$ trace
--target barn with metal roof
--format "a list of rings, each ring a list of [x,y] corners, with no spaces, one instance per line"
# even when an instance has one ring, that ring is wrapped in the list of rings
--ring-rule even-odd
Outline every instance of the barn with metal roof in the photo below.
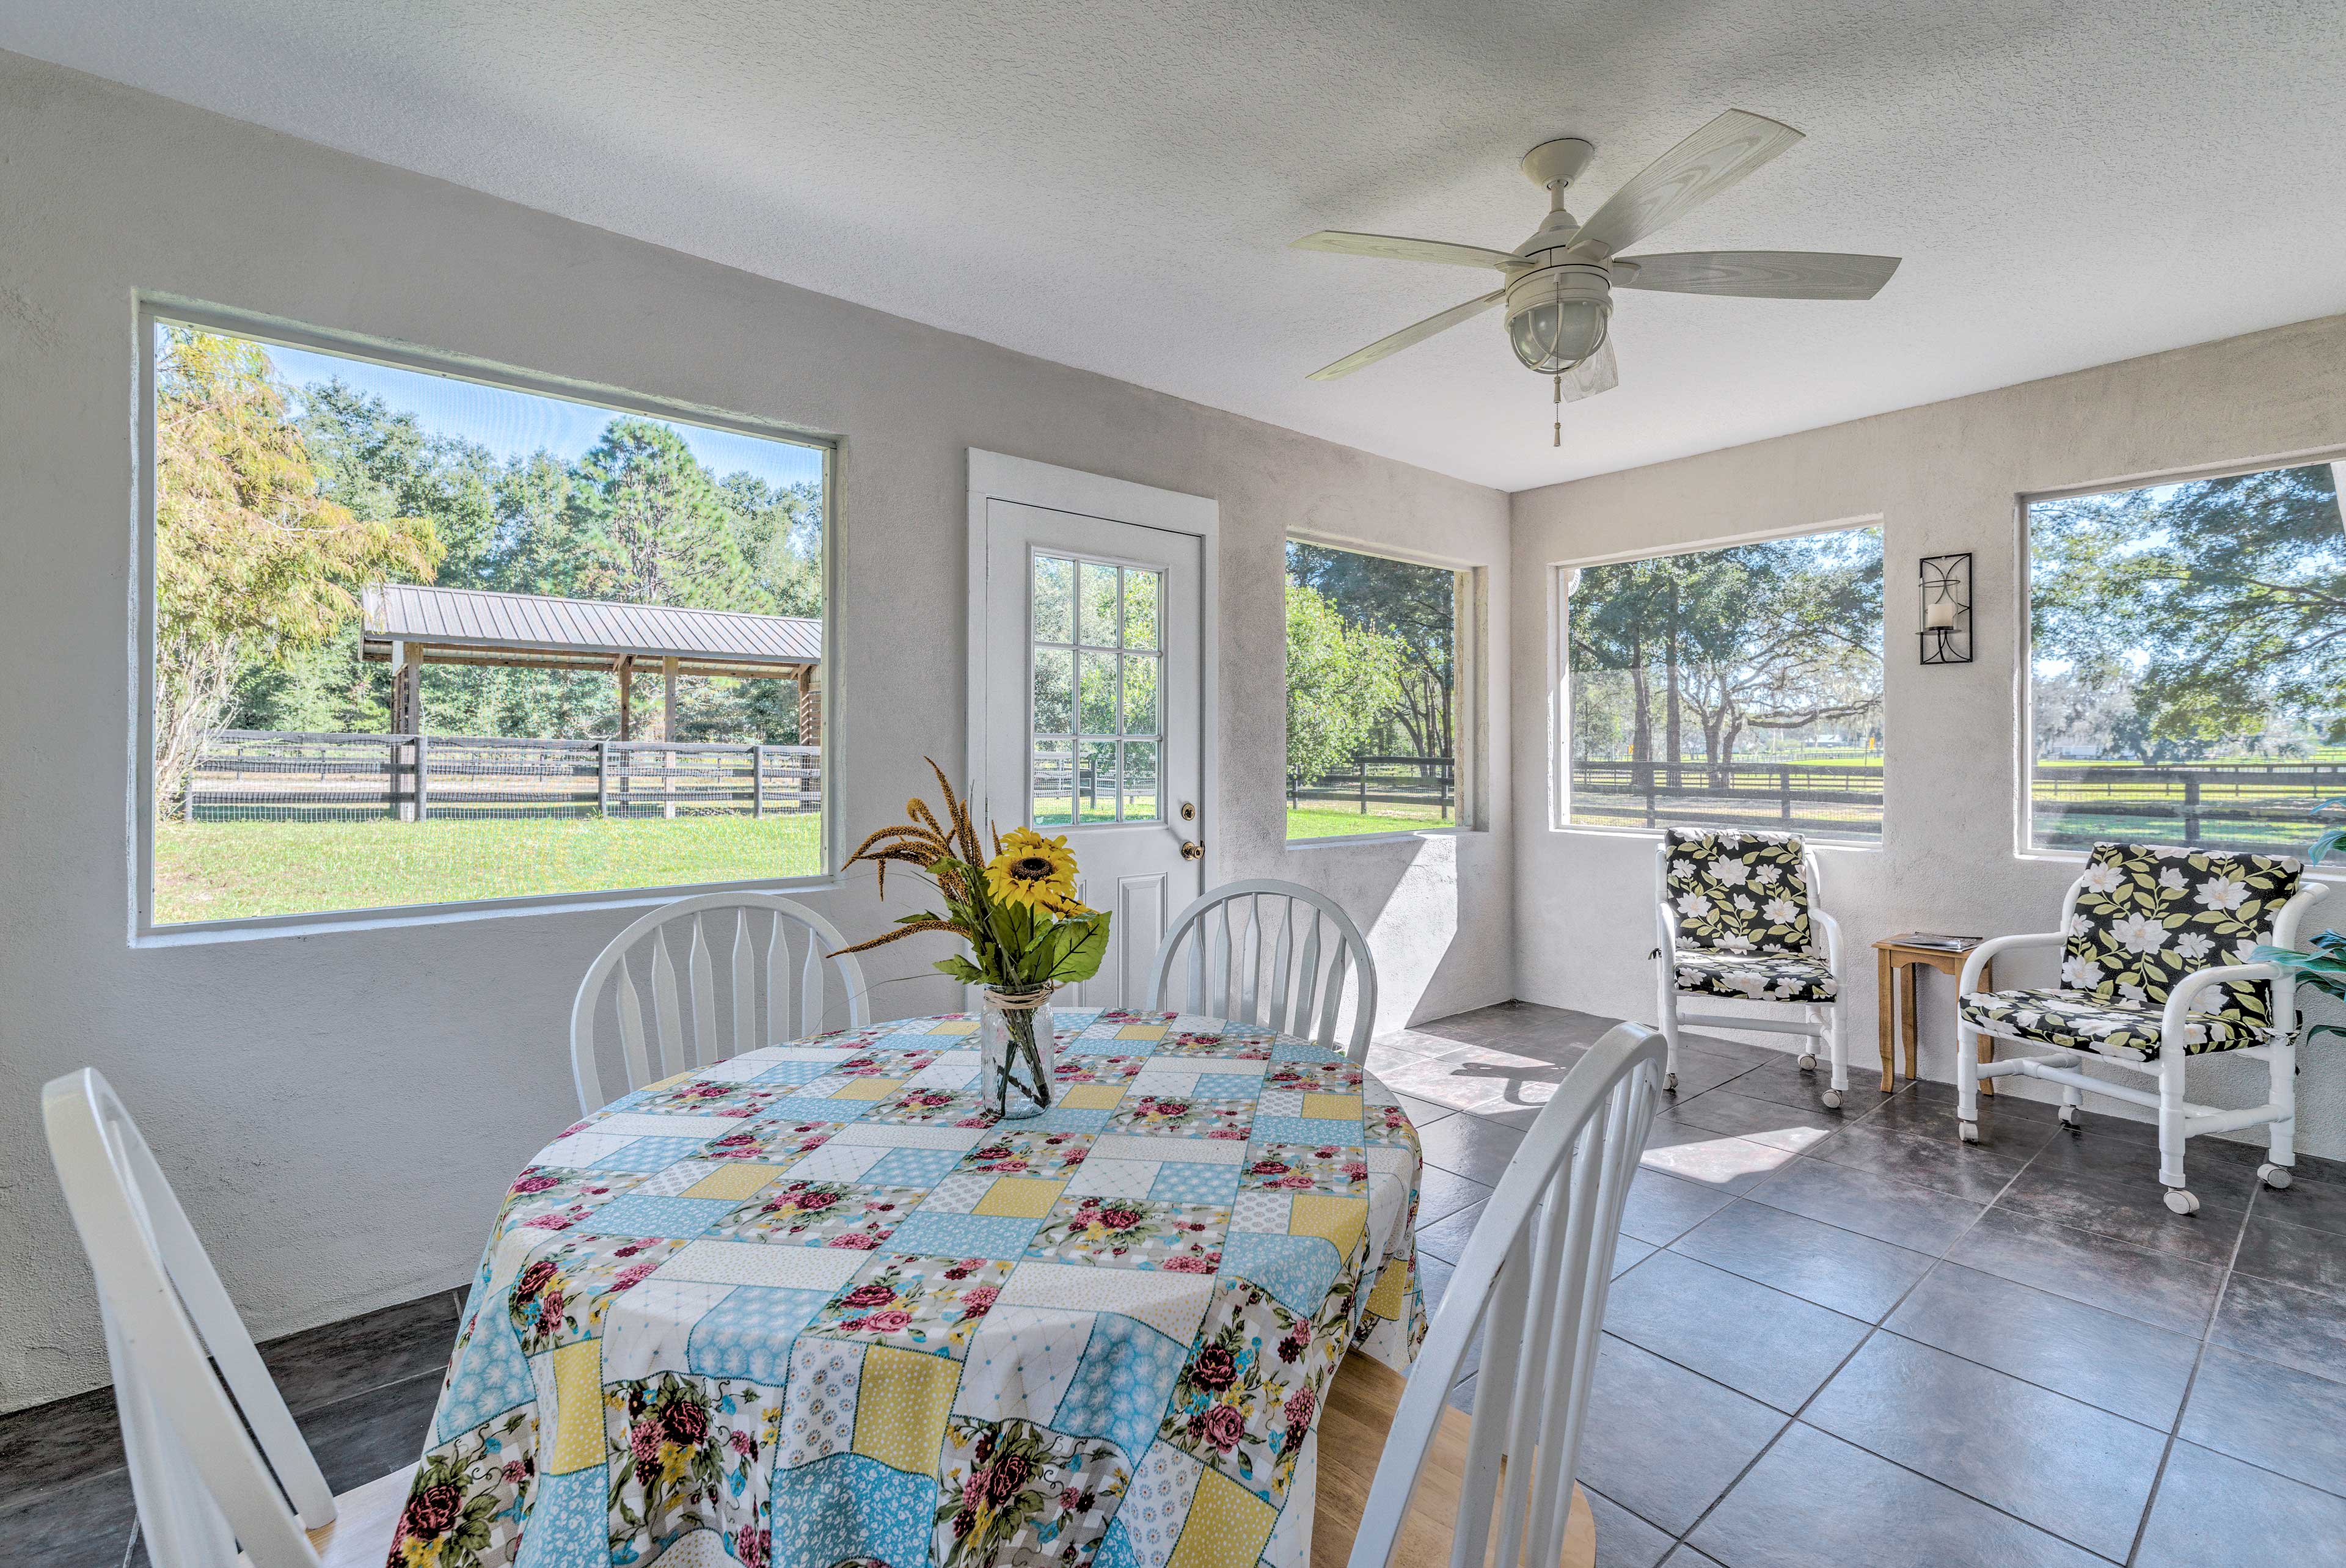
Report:
[[[632,677],[658,671],[664,677],[663,738],[674,735],[675,680],[683,676],[793,679],[801,688],[801,732],[807,744],[816,744],[818,672],[822,655],[822,626],[820,619],[434,586],[393,584],[369,587],[362,594],[362,657],[392,664],[396,673],[392,726],[396,734],[421,731],[421,667],[440,664],[564,670],[607,670],[620,681],[621,739],[633,739]]]

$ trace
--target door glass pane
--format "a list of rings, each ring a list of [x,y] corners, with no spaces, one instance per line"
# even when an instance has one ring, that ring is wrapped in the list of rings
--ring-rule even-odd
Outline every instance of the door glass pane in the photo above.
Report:
[[[1031,820],[1036,826],[1066,825],[1073,821],[1073,743],[1065,739],[1037,740],[1033,746]]]
[[[1073,612],[1074,563],[1065,559],[1038,555],[1034,560],[1033,614],[1035,641],[1065,644],[1074,641]]]
[[[1118,568],[1089,562],[1080,563],[1080,639],[1085,645],[1112,647],[1118,645]]]
[[[1158,647],[1158,620],[1161,575],[1158,572],[1127,568],[1124,573],[1124,646],[1130,648],[1153,649]]]
[[[1117,656],[1112,653],[1101,654],[1085,650],[1079,657],[1080,698],[1079,707],[1080,730],[1086,735],[1114,736],[1117,731]]]
[[[1080,742],[1082,760],[1079,808],[1079,820],[1084,822],[1104,822],[1117,820],[1118,799],[1117,742],[1113,740],[1087,740]]]
[[[1123,816],[1125,820],[1156,820],[1160,815],[1158,796],[1159,743],[1153,740],[1127,740],[1123,743]]]
[[[1153,738],[1158,734],[1158,661],[1155,657],[1127,655],[1123,660],[1123,706],[1122,727],[1124,734]]]
[[[1033,732],[1038,736],[1070,733],[1073,729],[1073,653],[1064,649],[1036,648],[1034,653],[1034,687]]]

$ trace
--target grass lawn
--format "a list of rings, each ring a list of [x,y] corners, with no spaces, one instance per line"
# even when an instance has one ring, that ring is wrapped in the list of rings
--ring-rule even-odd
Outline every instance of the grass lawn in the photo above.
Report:
[[[1382,805],[1364,814],[1356,809],[1326,807],[1290,808],[1287,813],[1287,839],[1290,841],[1341,836],[1455,828],[1455,822],[1433,809]]]
[[[562,892],[624,890],[816,874],[821,869],[821,818],[809,813],[755,820],[745,816],[616,820],[596,818],[525,820],[159,823],[155,840],[155,919],[158,924],[396,906]]]

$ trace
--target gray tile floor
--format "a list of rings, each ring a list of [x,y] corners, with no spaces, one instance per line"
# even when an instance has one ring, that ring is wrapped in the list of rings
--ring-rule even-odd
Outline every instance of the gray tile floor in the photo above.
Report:
[[[1582,1459],[1605,1568],[2096,1564],[2270,1567],[2346,1563],[2346,1166],[2304,1158],[2290,1191],[2262,1189],[2254,1148],[2195,1139],[2188,1175],[2204,1207],[2188,1220],[2163,1208],[2150,1128],[2088,1112],[2083,1133],[2061,1130],[2049,1106],[2013,1098],[1986,1102],[1980,1145],[1955,1140],[1953,1089],[1925,1083],[1884,1097],[1862,1076],[1839,1113],[1780,1052],[1698,1037],[1682,1051],[1681,1090],[1656,1124],[1626,1215]],[[1380,1039],[1370,1064],[1406,1102],[1426,1147],[1420,1232],[1430,1295],[1443,1288],[1494,1180],[1553,1084],[1612,1020],[1510,1003]],[[1474,1379],[1453,1397],[1471,1409]]]
[[[2204,1208],[2187,1221],[2160,1206],[2147,1128],[2090,1115],[2081,1135],[2059,1130],[2048,1107],[2006,1098],[1985,1111],[1981,1145],[1954,1141],[1952,1090],[1927,1084],[1882,1097],[1861,1078],[1842,1112],[1826,1112],[1787,1055],[1719,1040],[1684,1051],[1678,1096],[1657,1124],[1626,1216],[1583,1461],[1606,1568],[1887,1568],[2128,1563],[2143,1568],[2286,1568],[2346,1563],[2346,1167],[2308,1159],[2290,1192],[2262,1190],[2252,1149],[2195,1141],[2190,1175]],[[1406,1101],[1426,1148],[1420,1231],[1430,1295],[1437,1293],[1549,1088],[1611,1021],[1513,1003],[1380,1039],[1371,1064]],[[455,1299],[438,1296],[265,1345],[263,1353],[335,1489],[372,1480],[419,1452],[454,1329]],[[101,1392],[0,1418],[0,1562],[11,1568],[109,1568],[143,1563],[108,1394]]]

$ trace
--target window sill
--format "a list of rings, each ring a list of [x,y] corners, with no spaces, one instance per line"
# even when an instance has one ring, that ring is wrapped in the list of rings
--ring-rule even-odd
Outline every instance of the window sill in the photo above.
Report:
[[[1585,837],[1606,840],[1626,840],[1653,843],[1660,842],[1663,830],[1590,824],[1552,823],[1547,830],[1551,835]],[[1884,840],[1875,838],[1865,839],[1801,834],[1802,843],[1818,850],[1859,853],[1881,853]]]
[[[1399,830],[1352,835],[1331,835],[1316,838],[1283,840],[1285,851],[1295,852],[1323,847],[1346,847],[1408,840],[1449,839],[1488,836],[1488,829],[1450,827],[1419,830]]]
[[[128,941],[132,949],[161,949],[449,924],[533,915],[641,910],[689,896],[728,891],[796,894],[833,891],[845,886],[842,876],[828,874],[816,877],[694,885],[658,889],[540,895],[457,903],[270,916],[213,921],[177,923],[135,932]]]

